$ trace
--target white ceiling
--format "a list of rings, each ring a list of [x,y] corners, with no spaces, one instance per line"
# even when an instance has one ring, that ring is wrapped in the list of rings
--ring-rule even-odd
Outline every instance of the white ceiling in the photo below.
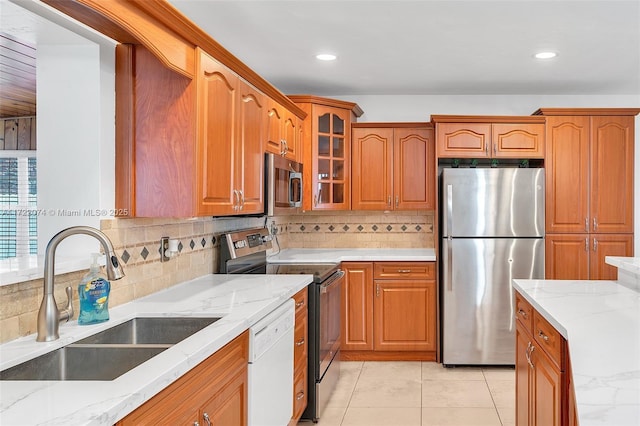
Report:
[[[550,1],[512,0],[492,1],[478,0],[418,1],[396,0],[341,0],[252,1],[240,0],[168,0],[237,57],[285,93],[310,93],[320,95],[405,94],[589,94],[593,95],[640,94],[640,0],[613,1],[555,0]],[[558,51],[557,59],[544,61],[536,60],[531,56],[540,49]],[[331,63],[321,63],[313,57],[319,52],[333,52],[339,59]]]

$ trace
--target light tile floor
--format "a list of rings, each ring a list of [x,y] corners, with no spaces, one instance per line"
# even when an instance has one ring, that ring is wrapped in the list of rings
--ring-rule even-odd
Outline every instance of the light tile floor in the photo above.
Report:
[[[341,376],[336,389],[317,426],[509,426],[515,425],[515,373],[513,368],[477,368],[467,367],[445,368],[440,364],[429,362],[341,362]],[[300,422],[298,426],[312,426],[311,422]]]

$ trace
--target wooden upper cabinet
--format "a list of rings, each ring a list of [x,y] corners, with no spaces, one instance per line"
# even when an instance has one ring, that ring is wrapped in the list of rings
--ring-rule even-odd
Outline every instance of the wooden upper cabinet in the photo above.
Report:
[[[361,128],[353,127],[352,132],[352,210],[391,210],[393,206],[394,128]]]
[[[352,210],[406,210],[433,209],[435,205],[435,151],[432,128],[426,127],[391,127],[402,123],[368,123],[364,125],[352,126]]]
[[[198,199],[197,215],[232,214],[236,212],[237,198],[236,177],[238,173],[235,157],[240,142],[236,135],[238,77],[205,52],[201,51],[197,57],[197,75],[196,79],[198,116],[197,123],[197,155],[198,161],[196,178]]]
[[[297,116],[287,110],[286,108],[274,101],[270,100],[266,109],[266,124],[267,134],[265,146],[265,150],[295,161],[301,161],[301,157],[299,153],[299,139],[301,123]]]
[[[395,128],[394,133],[394,206],[395,210],[413,210],[422,209],[431,210],[435,208],[435,184],[434,179],[436,166],[435,153],[434,132],[432,128],[411,129],[407,128]]]
[[[500,124],[496,123],[492,125],[492,140],[493,158],[542,158],[544,155],[545,124]]]
[[[584,233],[589,231],[589,117],[554,117],[547,117],[546,130],[546,148],[547,156],[545,160],[546,186],[546,233]]]
[[[546,233],[633,233],[634,117],[629,115],[624,116],[602,115],[598,114],[592,116],[584,115],[562,116],[551,115],[547,118],[547,132],[546,183],[547,187],[546,208]]]
[[[634,117],[626,116],[622,117],[600,116],[593,116],[591,120],[591,178],[590,207],[591,215],[590,232],[603,233],[614,233],[633,232],[633,206],[634,198],[633,194],[634,160]]]
[[[436,150],[438,158],[472,158],[476,159],[489,158],[511,158],[520,159],[543,158],[544,154],[545,125],[544,120],[539,117],[477,116],[439,116],[432,116],[432,121],[436,123]]]
[[[486,158],[490,157],[490,153],[489,149],[491,133],[491,124],[448,123],[436,124],[436,138],[438,157],[468,158]]]
[[[197,96],[198,124],[197,129],[198,174],[197,182],[199,203],[197,211],[198,215],[225,215],[259,213],[264,212],[263,188],[264,176],[263,144],[264,138],[264,96],[206,53],[200,50],[198,57]]]
[[[351,210],[351,125],[363,112],[356,104],[348,102],[308,95],[288,95],[307,115],[302,130],[303,139],[299,144],[303,157],[303,210]]]

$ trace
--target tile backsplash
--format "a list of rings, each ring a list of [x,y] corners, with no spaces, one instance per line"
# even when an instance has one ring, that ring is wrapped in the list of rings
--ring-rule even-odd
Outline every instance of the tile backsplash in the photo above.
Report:
[[[189,219],[110,219],[101,221],[101,229],[112,241],[115,251],[123,266],[125,277],[120,280],[111,282],[110,308],[192,279],[218,271],[218,236],[225,231],[265,225],[265,218],[207,218]],[[43,279],[39,279],[0,287],[0,343],[34,333],[36,329],[36,319],[43,293]],[[56,276],[54,289],[57,302],[61,306],[66,300],[65,287],[70,286],[74,289],[74,308],[77,316],[78,311],[77,286],[87,271],[79,271]],[[167,262],[160,262],[160,238],[164,236],[179,240],[179,254]]]
[[[413,211],[393,212],[386,213],[381,211],[366,212],[362,211],[350,211],[348,212],[307,212],[298,215],[274,217],[273,222],[277,224],[278,234],[278,242],[283,248],[434,248],[434,212]]]
[[[277,231],[277,244],[282,248],[382,248],[425,248],[434,247],[433,212],[307,212],[297,215],[269,218],[261,217],[170,219],[110,219],[101,221],[101,229],[111,239],[115,250],[123,265],[125,277],[111,283],[110,308],[192,279],[218,271],[219,235],[228,231],[274,224]],[[39,279],[0,287],[0,343],[36,332],[37,313],[43,295],[43,279]],[[60,306],[67,299],[63,289],[70,285],[74,290],[74,308],[78,313],[77,287],[86,270],[56,276],[55,296]],[[160,239],[165,236],[179,240],[179,254],[167,262],[160,262]]]

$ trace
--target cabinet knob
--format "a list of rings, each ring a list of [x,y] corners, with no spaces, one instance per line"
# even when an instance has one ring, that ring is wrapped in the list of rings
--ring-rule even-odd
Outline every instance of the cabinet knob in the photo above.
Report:
[[[298,401],[304,398],[304,392],[299,392],[296,396],[296,400],[298,400]]]
[[[301,339],[297,342],[296,341],[296,346],[301,346],[305,344],[305,339],[303,338]]]
[[[527,314],[524,310],[520,309],[516,312],[520,315],[526,319],[527,318]]]
[[[303,300],[301,301],[300,301],[295,304],[295,308],[298,308],[304,305],[304,300]]]

